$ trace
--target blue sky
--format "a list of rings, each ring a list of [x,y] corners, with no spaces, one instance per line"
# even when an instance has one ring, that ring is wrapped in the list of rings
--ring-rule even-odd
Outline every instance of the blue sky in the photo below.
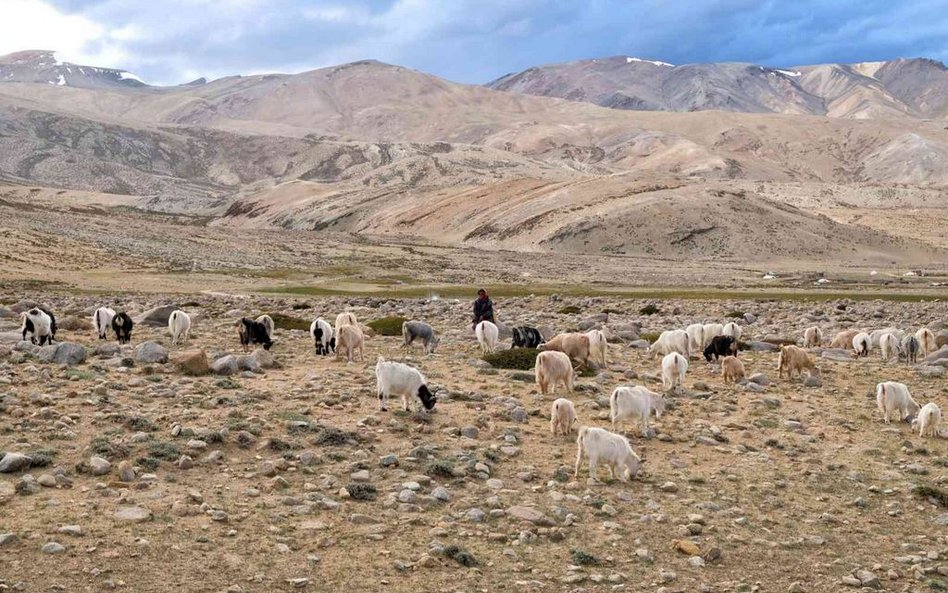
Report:
[[[128,69],[151,83],[174,84],[204,77],[267,72],[294,72],[368,58],[404,65],[460,82],[483,83],[507,73],[536,65],[584,58],[626,55],[677,63],[743,61],[775,66],[883,60],[899,57],[927,57],[948,61],[948,0],[743,1],[737,0],[345,0],[0,0],[0,54],[22,49],[55,49],[62,60]]]

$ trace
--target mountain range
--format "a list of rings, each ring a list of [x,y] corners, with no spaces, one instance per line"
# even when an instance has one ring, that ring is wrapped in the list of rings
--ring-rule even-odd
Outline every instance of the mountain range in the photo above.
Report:
[[[0,57],[0,182],[136,196],[140,209],[201,215],[213,224],[386,235],[494,249],[637,255],[645,257],[848,258],[854,261],[940,259],[941,247],[909,233],[895,236],[883,228],[825,216],[821,207],[836,207],[843,197],[854,210],[886,199],[889,209],[948,206],[942,186],[948,182],[948,139],[945,132],[945,67],[927,60],[774,69],[738,64],[675,66],[623,57],[536,68],[482,86],[459,84],[407,68],[368,60],[296,74],[237,76],[167,87],[150,86],[126,71],[58,62],[51,51],[28,51]],[[802,183],[827,203],[805,208],[797,197]]]

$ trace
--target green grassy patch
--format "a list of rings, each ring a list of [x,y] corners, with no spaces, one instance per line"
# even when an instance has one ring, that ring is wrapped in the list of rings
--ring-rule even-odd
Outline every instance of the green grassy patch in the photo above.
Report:
[[[660,336],[662,332],[647,332],[640,334],[640,339],[646,340],[650,343],[654,343]]]
[[[568,305],[563,307],[556,312],[559,314],[578,314],[582,312],[582,310],[579,306],[573,305]]]
[[[279,313],[274,313],[269,315],[273,320],[276,328],[283,330],[301,330],[308,331],[312,321],[301,318]]]
[[[371,328],[378,334],[384,336],[402,336],[402,324],[408,320],[406,318],[398,316],[390,316],[368,322],[367,325]]]
[[[483,356],[483,360],[487,362],[494,368],[522,370],[534,370],[539,351],[532,348],[516,348],[508,350],[501,350]]]
[[[660,308],[655,305],[651,303],[639,309],[639,313],[643,315],[653,315],[661,312]]]

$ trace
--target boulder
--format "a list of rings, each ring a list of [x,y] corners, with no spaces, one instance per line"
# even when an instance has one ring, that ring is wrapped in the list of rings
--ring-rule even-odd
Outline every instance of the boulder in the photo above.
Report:
[[[849,361],[853,359],[853,355],[851,351],[847,349],[835,348],[822,349],[820,356],[823,358],[830,360],[844,362]]]
[[[154,363],[163,364],[168,362],[169,356],[168,350],[156,342],[149,341],[141,344],[135,349],[135,358],[136,362],[147,363]]]
[[[208,358],[205,351],[201,349],[193,349],[184,351],[175,354],[172,361],[179,370],[186,375],[195,376],[201,376],[210,373],[210,368]]]
[[[217,359],[211,365],[211,370],[217,375],[227,376],[236,374],[239,369],[237,357],[230,355],[226,355]]]
[[[948,346],[943,346],[938,350],[934,351],[923,359],[922,362],[926,364],[932,364],[936,362],[944,359],[948,359]]]
[[[134,319],[135,325],[146,325],[154,327],[167,327],[170,315],[180,307],[173,305],[167,305],[154,308],[146,312]]]
[[[250,355],[257,363],[260,367],[265,369],[277,367],[276,360],[271,352],[262,348],[258,348]]]
[[[117,343],[111,342],[104,342],[97,345],[94,350],[95,355],[102,358],[109,358],[117,355],[120,351],[120,347]]]
[[[93,330],[92,325],[89,320],[73,316],[66,316],[57,320],[57,327],[59,330],[74,331],[78,331]]]
[[[768,352],[777,350],[778,346],[773,343],[765,341],[749,341],[745,343],[749,350],[756,352]]]
[[[83,363],[86,359],[86,350],[82,345],[68,342],[62,342],[55,345],[41,347],[37,353],[37,357],[40,362],[49,363],[53,363],[61,365],[74,365]]]
[[[505,511],[508,516],[532,523],[539,526],[552,526],[556,523],[540,511],[532,507],[522,506],[517,505],[509,508]]]
[[[244,355],[236,357],[236,362],[239,369],[252,372],[254,373],[262,371],[262,367],[256,358],[252,355]]]
[[[11,473],[21,471],[29,468],[33,460],[28,456],[24,454],[12,452],[7,452],[0,461],[0,473]]]

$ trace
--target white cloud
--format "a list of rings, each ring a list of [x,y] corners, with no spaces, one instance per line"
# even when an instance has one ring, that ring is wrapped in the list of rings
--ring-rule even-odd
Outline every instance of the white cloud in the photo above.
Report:
[[[84,16],[64,14],[42,0],[4,0],[0,22],[0,55],[27,49],[48,49],[57,51],[57,58],[78,61],[76,58],[83,56],[83,49],[91,42],[101,37],[104,33],[104,27]]]

